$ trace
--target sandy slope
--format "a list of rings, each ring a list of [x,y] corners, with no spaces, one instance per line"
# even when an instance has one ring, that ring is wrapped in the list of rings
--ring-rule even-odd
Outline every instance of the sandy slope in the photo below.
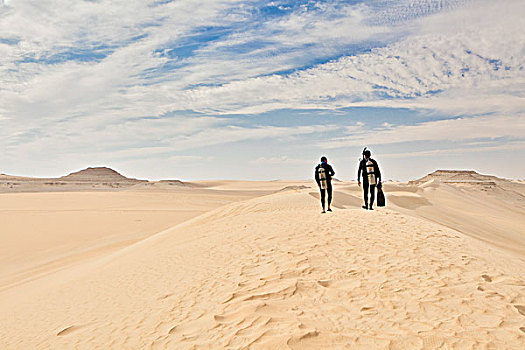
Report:
[[[15,305],[0,291],[0,344],[7,348],[33,349],[38,348],[167,348],[179,349],[202,348],[268,348],[275,349],[364,348],[416,349],[421,348],[496,348],[521,349],[525,347],[525,264],[522,260],[449,228],[388,209],[370,212],[359,209],[339,209],[327,215],[320,215],[317,201],[306,190],[288,191],[227,205],[162,232],[106,257],[71,267],[75,282],[41,281],[48,286],[48,291]],[[338,207],[344,207],[358,200],[354,195],[340,193]]]
[[[255,197],[269,192],[193,190],[178,187],[153,191],[148,188],[144,192],[136,188],[122,192],[40,192],[43,187],[34,187],[32,193],[0,193],[0,291],[7,290],[26,299],[26,293],[34,293],[39,291],[39,286],[29,282],[76,264],[101,257],[184,221],[216,208],[232,202]],[[24,291],[11,288],[23,284]]]
[[[421,184],[393,183],[385,183],[385,190],[388,207],[409,215],[427,219],[454,229],[458,230],[462,233],[496,246],[525,259],[525,184],[506,182],[487,188],[483,185],[477,184],[453,184],[430,181]],[[341,193],[336,200],[336,204],[343,208],[360,206],[362,193],[357,184],[342,184],[339,188]]]
[[[435,186],[420,186],[414,194],[418,198],[411,198],[407,201],[403,196],[391,197],[391,202],[397,205],[400,210],[409,208],[414,214],[459,230],[473,237],[504,249],[525,258],[525,197],[514,191],[506,191],[500,188],[485,190],[476,186],[457,186],[442,184]],[[415,205],[413,209],[409,207],[419,200],[427,201],[429,205]]]

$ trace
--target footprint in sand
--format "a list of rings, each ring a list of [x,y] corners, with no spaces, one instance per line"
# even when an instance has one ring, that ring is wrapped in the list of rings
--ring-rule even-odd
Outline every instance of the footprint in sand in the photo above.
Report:
[[[365,306],[361,308],[360,311],[363,315],[374,315],[378,314],[378,311],[373,308],[374,307],[369,306]]]
[[[302,342],[305,341],[309,340],[309,339],[318,337],[320,333],[318,330],[309,330],[311,331],[306,331],[302,334],[298,335],[295,335],[289,338],[286,343],[289,346],[295,347],[296,346],[301,346]]]
[[[317,283],[322,286],[326,288],[330,287],[332,285],[332,281],[330,280],[318,280]]]
[[[177,330],[177,326],[175,326],[171,327],[168,331],[169,336],[170,335],[175,333]]]
[[[64,336],[72,333],[82,328],[82,326],[77,326],[74,325],[67,327],[63,329],[57,333],[57,336]]]
[[[521,315],[525,316],[525,305],[514,305],[514,306]]]
[[[484,274],[481,276],[486,282],[492,282],[492,278],[488,275]]]
[[[227,318],[225,316],[221,315],[215,315],[213,316],[215,321],[221,323],[222,323],[226,322]]]

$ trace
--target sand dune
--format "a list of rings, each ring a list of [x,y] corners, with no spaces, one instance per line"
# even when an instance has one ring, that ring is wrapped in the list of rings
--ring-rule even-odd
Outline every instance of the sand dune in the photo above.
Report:
[[[451,227],[478,239],[492,244],[525,258],[525,185],[491,176],[481,175],[474,172],[449,172],[447,176],[430,176],[420,181],[404,186],[387,186],[387,190],[393,190],[390,199],[396,209]],[[408,197],[395,190],[404,190],[413,191],[413,197]]]
[[[407,183],[391,182],[385,182],[385,190],[388,207],[406,214],[426,219],[457,230],[462,233],[499,247],[510,253],[525,258],[525,184],[514,181],[504,180],[493,176],[481,175],[471,171],[438,171],[421,179]],[[345,184],[340,185],[341,192],[335,200],[335,205],[341,208],[352,208],[360,205],[362,196],[361,189],[355,184]],[[311,192],[316,197],[320,196],[315,192]]]
[[[37,195],[58,195],[49,210],[57,210],[57,218],[64,215],[64,207],[88,211],[107,201],[101,212],[107,211],[108,222],[114,222],[115,234],[118,238],[137,227],[125,220],[110,220],[111,209],[165,212],[150,221],[165,220],[174,215],[173,226],[156,234],[134,233],[142,237],[120,247],[62,264],[59,270],[48,271],[45,276],[36,274],[31,282],[6,285],[0,290],[0,343],[4,348],[171,348],[171,349],[471,349],[471,348],[521,349],[525,347],[525,262],[520,237],[514,237],[524,227],[518,188],[513,195],[503,185],[490,192],[429,179],[420,183],[386,185],[388,206],[373,212],[360,210],[360,194],[355,183],[336,183],[335,212],[321,216],[311,182],[198,182],[199,187],[173,186],[170,192],[162,186],[150,192],[133,187],[126,191],[99,193],[10,194],[0,196],[0,213],[29,205],[9,196],[30,196],[34,211],[52,199],[41,197],[41,203],[34,201]],[[487,223],[501,224],[486,211],[494,210],[503,202],[512,201],[497,214],[508,221],[508,225],[480,231]],[[187,206],[196,212],[177,223],[177,209]],[[445,227],[440,221],[453,228],[454,219],[449,212],[456,210],[463,219],[456,223],[458,229]],[[466,209],[462,204],[467,199],[485,200]],[[90,205],[80,203],[92,195]],[[86,233],[73,237],[77,243]],[[23,244],[19,243],[19,255],[23,255]]]
[[[202,190],[189,192],[184,190],[142,191],[133,190],[122,192],[47,192],[2,194],[0,198],[0,220],[1,224],[0,237],[0,290],[11,290],[12,286],[22,285],[24,292],[12,290],[15,295],[38,291],[38,287],[29,282],[79,263],[100,257],[139,241],[160,231],[216,208],[232,202],[258,196],[262,192],[237,191],[239,192]]]

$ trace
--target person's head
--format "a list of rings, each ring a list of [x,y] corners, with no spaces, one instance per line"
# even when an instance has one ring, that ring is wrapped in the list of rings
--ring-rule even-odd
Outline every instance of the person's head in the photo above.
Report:
[[[324,156],[322,156],[320,160],[321,160],[322,163],[327,163],[327,158]]]
[[[365,159],[369,159],[371,157],[371,153],[370,150],[369,150],[365,147],[363,150],[363,156]]]

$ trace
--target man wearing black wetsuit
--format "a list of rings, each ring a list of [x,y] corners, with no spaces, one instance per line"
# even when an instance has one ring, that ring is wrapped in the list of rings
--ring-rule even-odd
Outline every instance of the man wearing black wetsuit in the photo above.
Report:
[[[371,158],[371,152],[365,148],[363,151],[363,159],[359,162],[358,177],[358,185],[361,186],[360,178],[362,173],[363,181],[364,200],[365,204],[361,207],[365,209],[373,210],[373,206],[375,197],[375,190],[376,184],[381,183],[381,174],[377,162]],[[370,189],[370,204],[368,207],[368,193]]]
[[[327,210],[331,212],[332,211],[330,207],[332,199],[332,186],[331,182],[332,178],[335,174],[333,168],[327,162],[327,158],[323,156],[320,164],[316,166],[315,171],[315,179],[319,187],[321,196],[321,203],[323,208],[322,213],[325,213],[325,191],[327,194]]]

